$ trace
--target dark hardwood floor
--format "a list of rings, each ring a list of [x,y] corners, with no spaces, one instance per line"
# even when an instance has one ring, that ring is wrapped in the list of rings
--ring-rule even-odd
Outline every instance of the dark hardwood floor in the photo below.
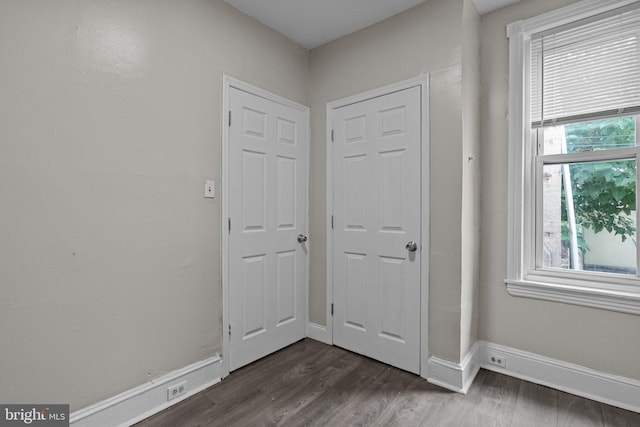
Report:
[[[182,402],[139,423],[140,427],[167,426],[408,426],[533,426],[537,427],[558,426],[640,426],[640,414],[624,410],[489,371],[481,370],[467,395],[454,393],[428,383],[420,377],[335,347],[306,339],[234,372],[220,383]]]

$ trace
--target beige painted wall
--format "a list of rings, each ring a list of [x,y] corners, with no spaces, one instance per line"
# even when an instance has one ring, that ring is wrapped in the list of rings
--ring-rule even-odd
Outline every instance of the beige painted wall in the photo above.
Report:
[[[464,357],[477,340],[478,328],[479,251],[480,201],[480,131],[479,127],[480,69],[480,17],[472,0],[464,0],[463,7],[462,42],[462,82],[463,86],[462,107],[462,141],[463,145],[462,162],[462,204],[461,213],[462,241],[461,304],[460,325],[461,330],[460,359]]]
[[[220,199],[203,199],[204,178],[220,179],[220,128],[222,76],[223,72],[304,104],[307,100],[308,52],[219,0],[139,1],[24,0],[0,2],[0,293],[0,403],[48,402],[70,403],[73,411],[143,383],[158,376],[221,352],[220,239]]]
[[[525,0],[482,17],[481,67],[482,85],[481,95],[482,197],[480,320],[479,338],[599,370],[640,380],[640,365],[637,360],[640,353],[640,317],[608,311],[529,299],[512,297],[507,294],[503,280],[506,276],[507,209],[508,91],[508,44],[505,27],[508,23],[527,18],[569,4],[571,0]]]
[[[462,203],[463,125],[461,100],[463,93],[462,82],[463,0],[429,0],[415,8],[311,51],[310,58],[309,97],[311,101],[311,202],[310,321],[322,325],[326,324],[326,171],[326,103],[358,93],[428,73],[431,77],[430,84],[431,228],[429,333],[430,350],[435,356],[458,362],[461,351],[461,308],[462,224],[461,211]],[[465,335],[474,336],[474,326],[469,323]],[[468,149],[473,150],[472,137]]]

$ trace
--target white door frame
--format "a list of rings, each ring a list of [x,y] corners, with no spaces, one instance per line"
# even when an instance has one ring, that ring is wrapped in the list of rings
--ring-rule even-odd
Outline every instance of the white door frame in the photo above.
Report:
[[[424,378],[428,377],[428,306],[429,284],[429,191],[429,77],[427,73],[416,78],[385,86],[362,93],[330,102],[326,106],[326,123],[327,195],[326,227],[327,245],[326,249],[327,279],[326,324],[327,342],[333,345],[333,320],[331,310],[334,286],[333,279],[333,240],[332,217],[334,209],[333,202],[333,150],[332,137],[334,110],[341,107],[417,86],[421,88],[421,193],[421,249],[422,247],[420,282],[420,376]]]
[[[230,89],[235,88],[306,113],[306,124],[307,158],[307,175],[306,180],[303,184],[307,191],[303,215],[309,218],[309,191],[310,157],[309,107],[303,105],[250,84],[225,74],[223,74],[223,89],[221,117],[222,144],[222,153],[221,162],[222,168],[221,181],[221,228],[222,236],[221,240],[222,302],[223,313],[222,318],[222,346],[223,378],[229,375],[230,369],[230,344],[228,331],[229,325],[229,233],[228,227],[229,209],[229,179],[230,175],[229,164],[229,122],[230,100]],[[303,292],[305,302],[302,316],[305,326],[307,322],[308,316],[309,259],[307,255],[305,281]],[[309,235],[309,225],[307,220],[307,228],[305,235]]]

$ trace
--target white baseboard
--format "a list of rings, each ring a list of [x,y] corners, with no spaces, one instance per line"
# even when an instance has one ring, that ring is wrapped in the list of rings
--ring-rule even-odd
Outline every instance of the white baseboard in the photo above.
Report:
[[[640,413],[640,381],[610,374],[528,352],[487,342],[479,341],[479,362],[482,368],[494,371],[539,384],[614,406]],[[505,360],[506,364],[505,369],[488,362],[491,354],[497,355]]]
[[[640,413],[640,381],[615,375],[516,349],[483,341],[477,341],[460,364],[431,356],[428,361],[428,372],[427,381],[456,392],[466,393],[480,368],[490,370],[563,391],[603,403]],[[491,355],[497,356],[505,361],[505,368],[489,363]]]
[[[306,326],[306,337],[328,344],[333,344],[328,341],[328,335],[327,330],[325,326],[320,325],[310,322],[308,322]]]
[[[427,380],[431,383],[456,392],[466,394],[472,383],[480,368],[478,359],[479,347],[477,341],[463,359],[461,363],[450,362],[433,356],[428,358],[428,373]]]
[[[451,362],[435,357],[428,358],[428,382],[462,394],[467,392],[480,368],[494,371],[539,384],[614,406],[640,413],[640,381],[614,375],[532,353],[483,341],[477,341],[460,363]],[[70,426],[77,427],[103,425],[130,426],[219,382],[223,376],[223,363],[220,357],[216,356],[165,375],[150,382],[88,407],[72,413],[70,419]],[[309,323],[305,326],[307,337],[327,344],[328,336],[325,326]],[[179,398],[167,402],[167,389],[170,385],[186,381],[187,392]],[[497,355],[505,361],[505,368],[489,363],[490,355]]]
[[[93,405],[70,414],[70,425],[74,427],[95,426],[129,426],[146,418],[195,394],[219,382],[223,376],[222,358],[216,356],[167,374],[150,382]],[[185,382],[186,394],[167,402],[167,388],[180,382]]]

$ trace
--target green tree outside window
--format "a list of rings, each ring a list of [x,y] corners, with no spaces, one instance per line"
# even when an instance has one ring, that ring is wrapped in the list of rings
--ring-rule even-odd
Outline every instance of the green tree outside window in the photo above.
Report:
[[[636,243],[636,226],[630,214],[636,209],[636,162],[632,160],[621,160],[619,161],[571,164],[570,169],[577,229],[578,247],[584,255],[589,249],[583,235],[583,227],[589,228],[598,233],[604,230],[619,236],[623,242],[630,238]],[[636,146],[636,116],[618,118],[566,125],[565,131],[568,153],[630,147]],[[567,212],[564,186],[562,196],[562,242],[566,248],[569,244],[569,230],[567,222]]]

